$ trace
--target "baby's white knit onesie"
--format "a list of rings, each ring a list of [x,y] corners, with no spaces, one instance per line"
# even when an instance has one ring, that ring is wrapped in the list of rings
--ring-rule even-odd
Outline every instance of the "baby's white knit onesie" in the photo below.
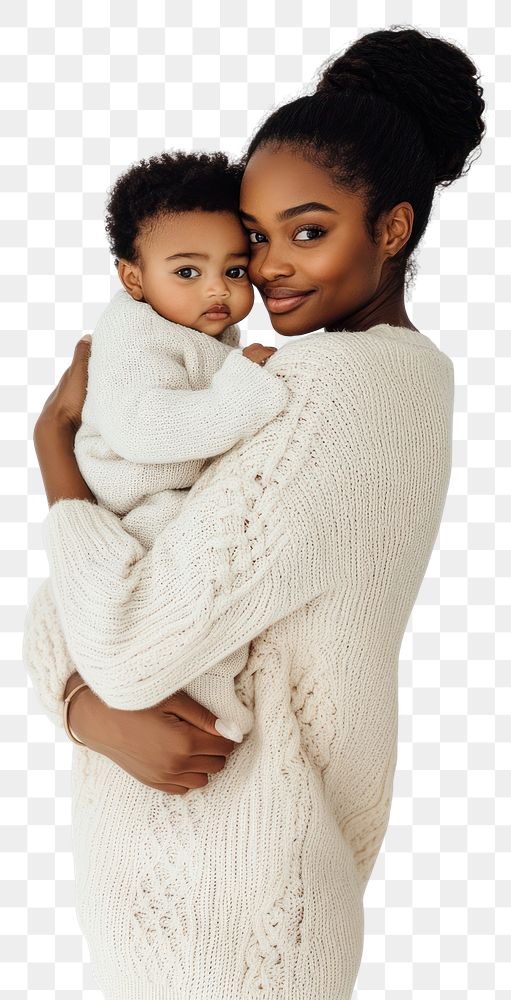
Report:
[[[75,437],[75,454],[81,473],[100,505],[119,515],[125,528],[148,550],[167,524],[178,515],[190,487],[195,483],[208,460],[225,452],[244,439],[252,436],[285,408],[290,394],[283,380],[244,356],[239,346],[240,332],[237,325],[230,326],[217,338],[170,321],[159,315],[148,303],[136,301],[122,288],[104,310],[93,332],[88,371],[87,393],[82,413],[82,423]],[[248,643],[183,688],[196,701],[237,726],[246,734],[252,728],[253,716],[235,694],[234,679],[247,662]]]

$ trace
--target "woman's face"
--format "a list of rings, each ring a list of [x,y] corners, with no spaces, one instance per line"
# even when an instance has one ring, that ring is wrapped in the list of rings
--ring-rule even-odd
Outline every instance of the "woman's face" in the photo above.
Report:
[[[266,146],[258,149],[249,160],[242,179],[240,202],[241,221],[249,233],[250,249],[249,277],[258,289],[269,312],[273,328],[281,335],[293,336],[329,326],[343,328],[343,318],[352,318],[377,296],[385,253],[371,242],[363,224],[363,199],[334,186],[327,171],[309,163],[285,145],[276,150]]]

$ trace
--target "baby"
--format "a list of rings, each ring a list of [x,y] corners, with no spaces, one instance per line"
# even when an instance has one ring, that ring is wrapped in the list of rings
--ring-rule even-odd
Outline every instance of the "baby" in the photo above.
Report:
[[[276,349],[258,344],[239,349],[240,332],[236,324],[250,313],[255,296],[247,272],[249,257],[248,237],[237,216],[241,170],[222,153],[196,154],[177,151],[135,164],[115,182],[107,207],[106,227],[123,289],[115,295],[93,331],[86,398],[74,451],[82,474],[100,504],[123,517],[123,526],[148,548],[168,520],[176,516],[185,498],[182,492],[196,481],[205,463],[255,433],[284,408],[289,394],[281,379],[260,368]]]
[[[249,314],[255,297],[247,272],[249,257],[248,237],[238,218],[241,169],[229,163],[224,153],[198,154],[176,151],[140,161],[115,181],[107,206],[106,227],[122,288],[113,298],[93,330],[86,397],[74,450],[81,473],[100,504],[122,517],[123,526],[147,548],[177,514],[207,461],[231,448],[238,441],[252,435],[284,409],[289,395],[285,384],[278,376],[262,370],[265,362],[277,349],[256,344],[239,349],[240,332],[236,324]],[[195,700],[234,725],[233,736],[240,740],[252,727],[253,715],[235,695],[234,680],[247,661],[248,644],[183,688]]]

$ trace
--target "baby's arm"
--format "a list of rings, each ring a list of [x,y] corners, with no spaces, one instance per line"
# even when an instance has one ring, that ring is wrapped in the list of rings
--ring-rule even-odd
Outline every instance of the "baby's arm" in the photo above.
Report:
[[[253,435],[283,410],[288,400],[289,392],[282,380],[255,364],[239,350],[233,349],[213,376],[209,387],[202,390],[163,387],[153,384],[132,385],[131,392],[120,395],[117,401],[117,420],[105,430],[105,440],[118,454],[130,461],[154,463],[186,461],[224,454],[240,440]],[[175,372],[176,384],[178,373],[174,366],[184,371],[175,361],[169,359],[169,365]]]
[[[290,393],[282,379],[255,363],[239,349],[231,349],[220,368],[216,369],[206,389],[192,389],[181,351],[172,350],[172,324],[158,316],[151,316],[151,329],[121,329],[121,317],[116,323],[116,329],[94,334],[90,359],[88,395],[83,412],[83,422],[92,424],[115,453],[128,461],[146,463],[184,462],[223,454],[241,440],[252,436],[284,409]],[[128,327],[133,327],[133,317],[128,315]],[[146,312],[141,314],[147,325],[148,317]]]

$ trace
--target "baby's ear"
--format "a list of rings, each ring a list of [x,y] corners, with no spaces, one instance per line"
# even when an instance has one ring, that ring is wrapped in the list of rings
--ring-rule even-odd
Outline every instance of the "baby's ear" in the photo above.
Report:
[[[125,259],[118,259],[117,268],[118,276],[123,286],[133,299],[139,301],[143,301],[143,291],[140,280],[140,270],[137,265]]]

